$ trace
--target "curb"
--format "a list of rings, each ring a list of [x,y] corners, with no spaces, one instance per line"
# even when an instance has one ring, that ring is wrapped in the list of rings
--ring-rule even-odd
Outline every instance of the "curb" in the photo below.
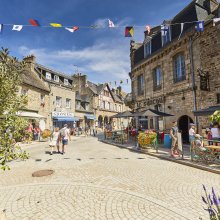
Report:
[[[121,148],[131,150],[129,151],[145,154],[151,156],[156,157],[160,159],[169,161],[183,165],[198,169],[209,172],[216,174],[220,174],[220,170],[207,167],[203,165],[197,164],[187,161],[183,159],[184,160],[178,160],[163,156],[157,155],[156,154],[147,152],[143,150],[139,150],[131,148],[126,147],[122,145],[114,143],[110,143],[104,140],[98,140],[101,142]]]

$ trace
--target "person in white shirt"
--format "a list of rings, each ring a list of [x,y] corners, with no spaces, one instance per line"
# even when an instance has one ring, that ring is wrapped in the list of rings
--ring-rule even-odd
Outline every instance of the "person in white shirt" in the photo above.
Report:
[[[53,151],[55,146],[57,146],[58,150],[58,154],[59,152],[59,144],[60,138],[59,137],[60,133],[59,132],[59,128],[55,128],[55,130],[52,135],[52,138],[49,145],[51,147],[51,151],[50,155],[53,155]]]
[[[69,145],[68,144],[68,139],[69,141],[71,140],[70,137],[70,129],[69,131],[68,126],[66,123],[64,126],[60,131],[60,135],[62,143],[62,150],[61,154],[65,154],[65,146]]]
[[[211,128],[212,139],[218,141],[220,141],[220,130],[218,126],[219,126],[217,122],[216,121],[213,125],[213,128]]]
[[[195,133],[196,135],[195,128],[195,124],[192,123],[190,124],[191,128],[189,130],[189,140],[191,144],[194,140],[195,142]]]

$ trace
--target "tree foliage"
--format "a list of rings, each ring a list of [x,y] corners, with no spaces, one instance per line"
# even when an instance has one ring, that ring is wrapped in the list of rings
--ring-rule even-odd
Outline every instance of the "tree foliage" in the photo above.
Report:
[[[0,168],[4,170],[9,169],[8,162],[19,158],[24,159],[28,158],[27,152],[22,152],[20,148],[16,146],[16,140],[20,138],[24,129],[27,125],[27,121],[17,115],[17,112],[25,106],[27,98],[26,96],[22,96],[18,94],[19,86],[22,81],[22,73],[25,69],[26,65],[24,61],[20,62],[14,57],[10,57],[8,49],[2,49],[0,52]]]
[[[213,122],[217,122],[220,123],[220,111],[216,111],[211,117],[211,121]]]

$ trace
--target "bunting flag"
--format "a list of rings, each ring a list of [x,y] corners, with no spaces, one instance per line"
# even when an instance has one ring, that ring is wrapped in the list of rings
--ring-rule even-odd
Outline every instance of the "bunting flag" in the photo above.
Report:
[[[197,21],[196,24],[196,31],[199,32],[203,32],[204,30],[204,21]]]
[[[30,18],[29,22],[31,25],[36,27],[40,26],[39,22],[37,20],[31,19]]]
[[[120,80],[120,84],[123,84],[123,80]]]
[[[220,22],[220,18],[214,18],[213,21],[213,26],[215,26],[217,22]]]
[[[114,23],[109,19],[108,18],[108,22],[109,28],[111,28],[115,27]]]
[[[91,25],[90,28],[95,28],[93,29],[98,28],[100,27],[97,25]]]
[[[133,37],[134,33],[134,29],[133,26],[128,26],[130,27],[125,27],[125,37]]]
[[[161,34],[162,36],[166,36],[169,30],[169,25],[164,24],[162,25],[161,26]]]
[[[74,28],[64,28],[67,30],[73,33],[74,32],[78,30],[80,28],[77,26],[72,27]]]
[[[116,87],[117,83],[115,80],[115,85]]]
[[[3,31],[3,24],[0,24],[0,33],[4,32]]]
[[[181,23],[181,31],[178,39],[179,41],[183,32],[184,24],[184,23]]]
[[[23,25],[13,25],[13,26],[12,30],[19,31],[21,31],[23,27]]]
[[[128,85],[129,81],[127,78],[127,83]]]
[[[148,36],[150,34],[151,28],[148,24],[146,27],[146,31],[148,32]]]
[[[62,27],[62,25],[58,23],[50,23],[51,26],[57,28]]]

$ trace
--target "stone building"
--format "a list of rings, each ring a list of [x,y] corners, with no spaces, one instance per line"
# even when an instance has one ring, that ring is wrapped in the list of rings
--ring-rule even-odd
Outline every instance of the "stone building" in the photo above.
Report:
[[[27,103],[24,110],[22,108],[18,114],[21,116],[29,120],[34,124],[39,124],[40,128],[43,130],[51,125],[50,124],[50,120],[48,120],[48,118],[50,114],[50,104],[49,100],[50,98],[49,93],[50,95],[50,90],[49,85],[44,82],[44,81],[40,79],[34,68],[35,57],[31,56],[29,56],[23,59],[28,63],[28,68],[23,72],[22,79],[22,83],[19,87],[19,94],[28,96],[27,97]]]
[[[49,86],[50,90],[49,100],[50,112],[48,116],[49,126],[50,128],[55,127],[59,127],[59,128],[63,127],[64,123],[69,125],[69,127],[73,127],[77,120],[79,119],[75,117],[75,92],[72,88],[73,81],[72,77],[67,75],[51,69],[42,65],[35,63],[34,69],[38,74],[40,79],[43,79],[45,83]]]
[[[120,123],[118,119],[110,118],[119,112],[127,111],[129,108],[125,106],[124,101],[124,97],[127,95],[121,91],[121,86],[116,89],[111,89],[107,83],[103,84],[97,84],[87,81],[87,76],[80,74],[75,74],[73,77],[74,83],[73,87],[76,92],[76,116],[80,118],[81,124],[83,127],[86,124],[93,125],[94,123],[97,127],[102,128],[108,123],[110,123],[116,128],[120,128]]]
[[[160,129],[170,129],[172,121],[177,120],[179,128],[182,132],[183,138],[187,142],[188,136],[189,122],[197,122],[199,129],[209,124],[207,117],[195,117],[193,112],[211,106],[220,104],[220,66],[219,62],[220,56],[220,26],[218,23],[213,27],[213,19],[219,17],[219,3],[215,0],[194,0],[172,19],[168,21],[164,21],[163,24],[166,28],[166,34],[161,33],[161,26],[154,27],[149,34],[145,31],[144,43],[138,43],[131,41],[130,55],[131,59],[131,69],[130,76],[132,83],[132,101],[135,111],[141,111],[149,108],[159,110],[174,115],[174,117],[168,117],[163,120],[159,118],[159,124]],[[195,28],[196,21],[205,21],[204,32],[197,32]],[[158,125],[158,121],[153,118],[147,118],[147,126],[151,128]],[[181,23],[184,23],[183,30],[181,34]]]

